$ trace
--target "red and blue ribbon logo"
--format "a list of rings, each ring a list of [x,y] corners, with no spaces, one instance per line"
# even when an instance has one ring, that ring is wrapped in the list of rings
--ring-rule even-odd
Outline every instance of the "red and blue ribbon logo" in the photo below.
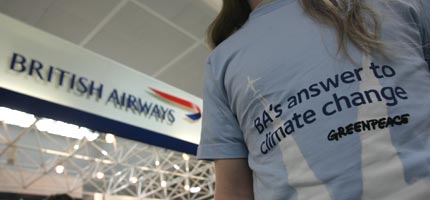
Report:
[[[153,88],[150,88],[155,94],[171,103],[178,104],[176,105],[182,106],[194,112],[194,114],[187,114],[187,117],[193,121],[195,121],[201,118],[201,110],[198,105],[195,104],[189,101],[174,96],[158,90]]]

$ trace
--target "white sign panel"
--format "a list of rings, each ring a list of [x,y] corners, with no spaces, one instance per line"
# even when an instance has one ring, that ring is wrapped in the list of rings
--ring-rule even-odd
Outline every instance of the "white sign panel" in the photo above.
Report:
[[[0,14],[0,87],[60,105],[65,106],[152,131],[195,144],[199,143],[201,123],[200,117],[202,101],[201,99],[120,64],[116,62],[98,55],[85,49]]]

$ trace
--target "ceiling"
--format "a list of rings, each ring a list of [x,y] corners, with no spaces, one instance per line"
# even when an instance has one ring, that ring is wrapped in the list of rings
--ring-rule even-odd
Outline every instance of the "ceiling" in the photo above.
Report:
[[[125,195],[129,197],[121,199],[145,199],[206,200],[213,199],[215,177],[213,162],[197,160],[194,156],[157,147],[107,134],[91,131],[87,129],[83,130],[81,137],[77,133],[78,126],[58,121],[41,118],[30,114],[0,107],[0,192],[24,194],[45,195],[67,193],[77,198],[82,198],[82,194],[91,195],[98,193],[113,195]],[[0,193],[0,198],[4,199]]]
[[[78,45],[121,63],[199,97],[202,97],[202,89],[205,60],[210,51],[205,42],[205,31],[208,25],[216,15],[221,5],[220,0],[0,0],[0,12]]]

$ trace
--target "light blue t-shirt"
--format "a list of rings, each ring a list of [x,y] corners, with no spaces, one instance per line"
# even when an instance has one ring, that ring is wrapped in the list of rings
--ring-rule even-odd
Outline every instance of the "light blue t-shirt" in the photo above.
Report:
[[[203,102],[204,106],[202,136],[198,151],[198,159],[210,159],[247,158],[253,173],[255,200],[329,200],[369,200],[373,199],[430,200],[430,73],[429,69],[430,49],[427,45],[430,41],[430,0],[386,0],[369,1],[369,5],[378,13],[382,27],[381,37],[385,44],[387,57],[379,55],[365,55],[348,43],[348,52],[352,60],[337,54],[337,37],[334,29],[316,22],[304,13],[298,0],[275,0],[258,8],[252,12],[248,21],[242,28],[216,48],[209,57],[206,72]]]

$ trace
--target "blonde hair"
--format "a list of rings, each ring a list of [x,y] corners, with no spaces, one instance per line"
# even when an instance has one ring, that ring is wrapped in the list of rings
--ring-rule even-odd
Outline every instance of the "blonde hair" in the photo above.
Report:
[[[363,0],[300,0],[304,12],[320,23],[334,27],[337,33],[338,43],[338,53],[343,52],[348,55],[346,44],[349,39],[357,48],[364,52],[369,53],[374,50],[383,53],[383,45],[379,37],[380,30],[378,16],[373,10],[366,6]],[[222,10],[210,26],[208,30],[208,41],[210,46],[214,48],[240,28],[247,20],[251,10],[248,4],[247,0],[224,0]]]

